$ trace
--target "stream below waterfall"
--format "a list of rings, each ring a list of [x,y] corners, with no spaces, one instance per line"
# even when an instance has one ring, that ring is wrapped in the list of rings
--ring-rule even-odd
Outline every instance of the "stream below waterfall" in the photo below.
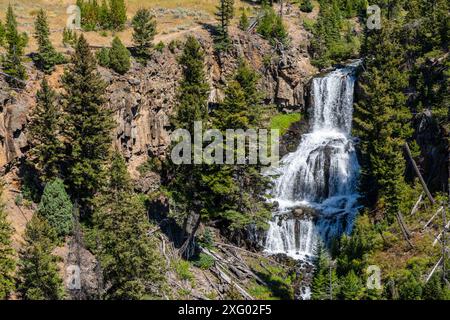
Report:
[[[313,101],[310,112],[310,132],[303,135],[296,151],[288,154],[281,159],[280,166],[272,170],[274,184],[271,201],[278,203],[278,209],[274,212],[265,240],[265,251],[271,254],[284,253],[295,259],[308,259],[313,256],[319,240],[329,245],[333,238],[351,231],[358,208],[358,200],[357,185],[360,168],[354,146],[354,139],[351,135],[355,76],[358,61],[312,80],[311,86]]]

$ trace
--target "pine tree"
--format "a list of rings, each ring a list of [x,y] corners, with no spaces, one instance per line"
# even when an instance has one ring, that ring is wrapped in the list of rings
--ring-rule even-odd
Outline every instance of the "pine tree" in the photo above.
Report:
[[[446,297],[444,297],[443,287],[441,281],[441,275],[437,274],[434,274],[428,282],[424,285],[423,289],[422,298],[425,300],[442,300]]]
[[[246,102],[248,111],[248,117],[250,118],[250,122],[255,125],[260,124],[261,118],[261,114],[265,108],[262,104],[263,96],[262,92],[258,89],[257,85],[260,78],[259,74],[252,69],[252,68],[244,58],[239,59],[238,67],[234,75],[234,80],[239,83],[244,92]]]
[[[278,42],[283,44],[287,44],[288,40],[288,34],[283,22],[282,17],[278,15],[272,7],[267,5],[263,5],[262,9],[264,14],[258,23],[257,32],[272,43],[274,45]]]
[[[125,1],[123,0],[109,0],[109,19],[111,28],[117,30],[122,30],[124,27],[127,20],[126,12],[126,8]]]
[[[311,298],[314,300],[327,300],[331,298],[335,300],[338,294],[339,294],[338,281],[335,268],[331,267],[330,269],[330,258],[329,258],[325,248],[321,243],[317,249],[316,256],[317,256],[316,260],[315,267],[311,289]],[[330,286],[330,279],[331,281],[331,289]]]
[[[216,14],[220,23],[218,29],[217,48],[220,50],[226,50],[230,44],[229,33],[228,29],[234,16],[234,0],[220,0],[220,4],[218,8],[218,13]]]
[[[154,17],[149,9],[140,8],[136,13],[132,20],[133,32],[133,41],[137,49],[137,53],[142,56],[148,56],[149,50],[152,46],[152,42],[156,33],[156,22]]]
[[[93,220],[99,236],[98,256],[101,264],[106,288],[106,299],[142,299],[154,293],[149,289],[157,287],[163,282],[163,265],[154,240],[148,233],[151,228],[142,201],[133,195],[131,181],[122,155],[116,151],[112,157],[109,175],[108,184],[103,193],[96,200],[96,209]]]
[[[60,111],[56,103],[55,93],[50,87],[46,79],[41,82],[41,88],[36,95],[37,103],[31,115],[31,120],[28,127],[28,139],[30,147],[29,155],[29,159],[40,174],[40,178],[44,183],[57,176],[60,172],[59,168],[63,146],[58,137],[61,123]]]
[[[101,66],[108,68],[110,67],[110,58],[109,54],[111,49],[103,47],[96,53],[97,63]]]
[[[241,59],[232,80],[228,82],[225,92],[224,100],[213,112],[214,116],[213,120],[216,128],[224,131],[227,129],[241,129],[258,128],[258,125],[261,125],[261,114],[264,109],[262,105],[261,93],[257,90],[256,86],[259,79],[257,73],[252,70],[244,59]]]
[[[317,255],[316,253],[317,258],[316,265],[314,273],[313,278],[311,289],[311,298],[314,300],[324,300],[329,299],[328,280],[327,274],[328,264],[327,258],[323,246],[319,245]]]
[[[40,218],[35,214],[27,225],[24,237],[25,242],[19,254],[19,265],[18,276],[19,280],[18,289],[22,299],[29,300],[55,300],[64,298],[64,291],[63,282],[58,273],[57,258],[52,253],[54,246],[54,242],[56,235],[54,231],[45,220]]]
[[[363,167],[361,181],[361,189],[365,193],[368,206],[376,202],[386,207],[386,214],[391,221],[400,208],[400,204],[406,185],[403,176],[406,164],[403,154],[403,149],[406,139],[412,135],[412,130],[410,125],[411,113],[406,104],[406,97],[403,93],[408,85],[407,73],[398,68],[404,58],[404,51],[398,43],[390,40],[400,31],[393,24],[386,21],[380,33],[370,35],[368,39],[371,59],[367,60],[366,71],[360,76],[362,92],[366,98],[356,103],[354,120],[355,126],[355,135],[362,139],[361,148],[363,156]]]
[[[339,298],[343,300],[360,300],[363,296],[364,292],[364,288],[361,279],[355,274],[352,269],[347,275],[340,279],[340,287]]]
[[[408,273],[405,278],[400,279],[399,282],[398,288],[399,298],[401,300],[420,300],[422,296],[422,286],[420,282],[417,278],[417,276],[413,275],[409,270]]]
[[[248,31],[247,30],[249,27],[249,21],[245,10],[244,10],[241,15],[239,22],[239,28],[244,31]]]
[[[24,49],[27,43],[28,39],[25,33],[19,34],[17,27],[17,23],[15,15],[11,4],[8,7],[6,17],[6,31],[5,35],[7,47],[6,50],[7,50],[6,54],[3,59],[2,66],[5,73],[9,75],[14,78],[7,78],[11,85],[21,86],[24,84],[19,81],[15,79],[23,80],[27,77],[25,68],[22,63],[22,57],[24,53]]]
[[[228,83],[225,92],[225,97],[223,103],[220,104],[220,107],[214,110],[214,119],[217,123],[220,127],[226,130],[228,128],[232,128],[236,125],[237,128],[248,129],[250,126],[247,110],[247,106],[245,98],[245,93],[243,89],[237,81],[233,80]]]
[[[14,276],[15,266],[14,251],[12,247],[12,242],[13,228],[7,220],[7,215],[4,209],[3,201],[1,202],[3,187],[4,186],[0,185],[0,300],[7,299],[13,291],[15,287],[15,283]]]
[[[112,27],[110,26],[109,13],[110,13],[109,8],[107,2],[107,0],[102,0],[102,3],[99,9],[98,20],[99,18],[99,23],[103,29],[109,29]]]
[[[77,5],[80,9],[81,13],[81,25],[84,31],[94,31],[99,27],[100,23],[100,12],[101,8],[98,4],[97,0],[90,0],[86,1],[82,0],[77,0]]]
[[[270,216],[270,207],[264,199],[265,193],[270,187],[269,180],[260,174],[261,164],[225,165],[211,166],[203,175],[203,179],[210,190],[211,203],[217,204],[210,210],[226,221],[231,231],[237,232],[249,225],[253,225],[259,228],[264,229]],[[262,105],[261,93],[257,88],[258,76],[256,72],[250,68],[245,60],[241,59],[232,78],[227,85],[223,102],[219,103],[212,113],[212,124],[225,135],[227,129],[254,129],[265,128],[261,120],[261,115],[264,109]],[[239,150],[232,150],[236,160],[239,155]],[[249,150],[248,140],[245,149]],[[223,142],[227,145],[227,139]]]
[[[63,135],[66,143],[65,156],[65,179],[74,198],[81,201],[80,205],[86,205],[102,185],[105,180],[105,171],[104,167],[109,157],[109,151],[112,139],[111,134],[113,123],[111,112],[104,107],[105,100],[104,96],[106,85],[96,70],[96,61],[85,38],[81,35],[76,46],[71,65],[66,70],[62,78],[62,82],[65,90],[64,97],[64,108],[65,114]]]
[[[67,194],[62,180],[58,178],[47,183],[44,190],[38,209],[39,216],[47,220],[49,224],[56,232],[59,237],[63,237],[67,235],[71,234],[73,226],[72,214],[73,206],[68,195]]]
[[[182,67],[183,76],[179,88],[175,110],[175,114],[171,120],[175,127],[188,130],[190,134],[192,146],[194,134],[194,121],[201,121],[206,126],[208,117],[208,108],[207,101],[209,88],[204,71],[204,53],[199,43],[193,36],[189,36],[186,41],[182,54],[179,59],[179,62]],[[208,200],[202,180],[202,174],[203,166],[192,164],[175,165],[172,163],[168,163],[168,170],[173,178],[169,183],[168,189],[172,191],[172,199],[181,205],[171,213],[183,225],[192,216],[203,211],[205,216],[205,204]],[[192,247],[193,240],[201,219],[203,218],[201,214],[197,218],[194,229],[187,237],[183,246],[180,250],[183,255],[189,257]],[[191,147],[192,152],[190,156],[192,156],[194,151],[193,147]],[[192,192],[184,192],[189,189]]]
[[[3,46],[4,46],[5,39],[5,35],[6,31],[2,21],[0,19],[0,47]]]
[[[35,22],[35,32],[34,36],[38,44],[38,51],[37,55],[34,59],[38,67],[46,73],[50,73],[54,70],[54,66],[64,62],[64,58],[61,54],[56,51],[50,41],[49,36],[50,33],[46,14],[42,8],[38,13]]]
[[[176,108],[176,114],[173,120],[176,127],[186,129],[193,134],[194,130],[194,121],[206,121],[208,113],[207,99],[208,97],[209,86],[206,80],[204,69],[204,53],[198,41],[194,37],[189,36],[186,41],[183,52],[179,61],[183,69],[183,78],[180,84],[178,104]]]
[[[112,47],[109,51],[109,66],[115,71],[121,74],[126,73],[129,69],[131,64],[130,59],[130,53],[126,47],[122,44],[121,40],[117,37],[115,37],[112,43]]]

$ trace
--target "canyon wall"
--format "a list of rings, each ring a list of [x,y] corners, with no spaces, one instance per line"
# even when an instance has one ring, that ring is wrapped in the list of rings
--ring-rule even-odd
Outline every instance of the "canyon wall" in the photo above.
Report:
[[[99,67],[99,72],[108,84],[107,93],[108,107],[113,110],[117,126],[114,133],[114,145],[122,151],[129,163],[131,173],[136,176],[136,168],[150,156],[163,157],[170,143],[170,118],[176,98],[177,88],[181,75],[181,70],[176,58],[182,53],[180,44],[169,47],[167,45],[162,52],[156,51],[145,66],[133,61],[132,68],[124,75],[119,75],[111,70]],[[265,94],[265,102],[275,104],[281,108],[296,110],[303,108],[303,87],[315,71],[310,62],[303,45],[293,42],[286,51],[275,48],[257,34],[249,34],[235,29],[232,33],[232,49],[225,54],[218,55],[214,50],[214,46],[211,36],[206,31],[195,34],[204,49],[206,64],[205,69],[211,89],[209,101],[213,104],[219,102],[223,97],[223,88],[236,67],[240,57],[245,57],[261,76],[259,86]],[[39,86],[39,80],[44,76],[29,65],[30,72],[27,87],[22,90],[12,90],[4,80],[0,77],[0,167],[4,168],[24,155],[27,149],[26,130],[29,113],[35,103],[35,93]],[[59,87],[59,77],[64,68],[60,67],[50,76],[52,85]]]

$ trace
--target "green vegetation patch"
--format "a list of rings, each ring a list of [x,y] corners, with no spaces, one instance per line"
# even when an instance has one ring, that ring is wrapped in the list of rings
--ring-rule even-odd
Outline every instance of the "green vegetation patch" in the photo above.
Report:
[[[279,114],[275,116],[271,119],[271,123],[270,125],[271,129],[276,129],[280,130],[280,135],[284,135],[292,124],[301,120],[301,113],[291,113],[289,114]]]

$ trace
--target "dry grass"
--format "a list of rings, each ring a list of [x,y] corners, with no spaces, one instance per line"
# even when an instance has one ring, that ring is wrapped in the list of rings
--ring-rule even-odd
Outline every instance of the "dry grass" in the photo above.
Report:
[[[192,29],[196,30],[200,23],[210,23],[215,21],[215,15],[218,0],[126,0],[128,18],[131,19],[134,14],[139,8],[144,7],[154,9],[158,25],[158,35],[155,41],[170,41],[178,35]],[[44,9],[48,16],[50,28],[52,33],[51,40],[58,49],[62,50],[62,30],[66,24],[67,17],[66,10],[69,5],[77,3],[75,0],[0,0],[0,19],[4,19],[5,13],[9,2],[14,6],[20,30],[27,32],[30,36],[30,41],[27,50],[28,52],[36,50],[36,45],[32,37],[34,17],[40,8]],[[111,41],[114,34],[110,32],[103,33],[99,32],[87,32],[85,34],[91,44],[96,45],[108,45]],[[127,46],[131,44],[131,27],[117,34]],[[249,3],[244,1],[236,0],[235,3],[237,17],[242,9],[252,7]]]

